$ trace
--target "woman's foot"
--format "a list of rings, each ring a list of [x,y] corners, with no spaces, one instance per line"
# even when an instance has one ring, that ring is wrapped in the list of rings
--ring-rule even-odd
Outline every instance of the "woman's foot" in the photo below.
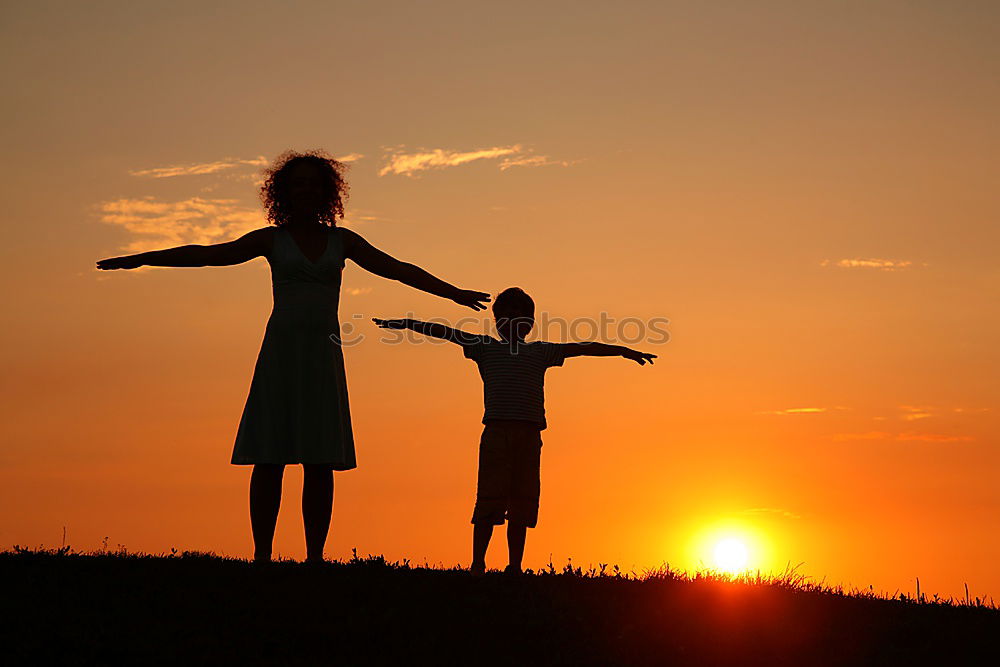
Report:
[[[512,565],[508,565],[504,570],[504,574],[510,576],[521,576],[523,573],[520,567]]]
[[[473,562],[471,565],[469,570],[472,575],[477,577],[485,575],[485,563],[479,563]]]

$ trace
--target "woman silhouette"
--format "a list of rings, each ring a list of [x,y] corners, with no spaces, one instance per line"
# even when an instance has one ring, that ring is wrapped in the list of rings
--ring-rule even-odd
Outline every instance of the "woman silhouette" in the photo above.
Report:
[[[487,293],[459,289],[416,266],[398,260],[372,246],[356,232],[335,226],[337,217],[342,218],[348,188],[344,178],[345,166],[322,151],[287,152],[265,171],[266,178],[260,192],[270,226],[254,230],[233,241],[210,245],[190,245],[97,261],[97,269],[130,269],[144,266],[194,267],[236,265],[264,255],[271,268],[273,303],[237,433],[231,463],[254,465],[250,483],[250,510],[255,562],[269,562],[280,501],[284,465],[303,464],[304,474],[302,505],[308,562],[321,562],[331,519],[333,496],[333,471],[354,469],[356,464],[338,316],[339,292],[346,257],[371,272],[480,311],[490,298]]]

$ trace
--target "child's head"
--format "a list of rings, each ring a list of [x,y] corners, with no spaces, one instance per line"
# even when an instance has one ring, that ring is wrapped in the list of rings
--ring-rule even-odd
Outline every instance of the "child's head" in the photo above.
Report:
[[[510,287],[501,292],[493,302],[492,308],[498,333],[505,340],[523,340],[530,332],[534,325],[534,303],[530,296],[520,288]]]

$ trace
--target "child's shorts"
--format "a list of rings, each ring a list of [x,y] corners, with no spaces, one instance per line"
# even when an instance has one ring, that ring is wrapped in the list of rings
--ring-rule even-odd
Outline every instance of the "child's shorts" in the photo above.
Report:
[[[503,524],[505,520],[535,528],[537,520],[540,490],[540,453],[542,444],[539,427],[530,421],[489,421],[485,426],[481,438],[479,454],[477,493],[472,523]]]

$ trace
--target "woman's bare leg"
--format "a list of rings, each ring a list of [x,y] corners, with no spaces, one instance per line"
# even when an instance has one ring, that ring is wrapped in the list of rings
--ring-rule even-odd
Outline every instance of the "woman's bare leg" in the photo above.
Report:
[[[334,484],[333,471],[329,466],[304,464],[304,473],[302,503],[302,510],[305,532],[308,562],[322,562],[325,544],[329,530],[332,513]]]
[[[280,505],[282,481],[284,466],[280,464],[256,464],[253,468],[250,485],[250,510],[252,531],[254,543],[254,562],[270,562],[275,528]]]

